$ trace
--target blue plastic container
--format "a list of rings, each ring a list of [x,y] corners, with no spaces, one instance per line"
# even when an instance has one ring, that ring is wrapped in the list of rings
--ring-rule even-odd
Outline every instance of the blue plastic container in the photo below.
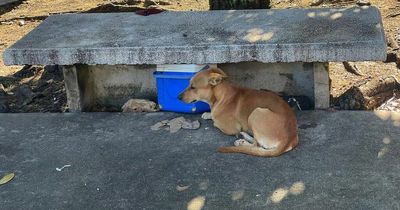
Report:
[[[159,72],[157,71],[153,73],[156,80],[156,85],[158,93],[158,102],[160,109],[164,111],[168,111],[188,113],[200,113],[205,112],[211,110],[208,104],[203,102],[199,102],[187,104],[178,99],[179,94],[184,91],[184,89],[188,87],[190,80],[196,73],[194,72]]]

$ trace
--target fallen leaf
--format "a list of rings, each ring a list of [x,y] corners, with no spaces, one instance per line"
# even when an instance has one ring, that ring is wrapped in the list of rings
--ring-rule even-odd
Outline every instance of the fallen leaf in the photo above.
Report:
[[[204,207],[205,201],[205,197],[203,196],[198,196],[194,198],[188,203],[187,208],[187,210],[200,210]]]
[[[189,186],[179,186],[179,184],[176,188],[176,190],[181,192],[182,191],[188,190],[187,189],[191,186],[187,185]]]
[[[6,175],[1,179],[0,180],[0,185],[2,185],[7,183],[12,180],[15,176],[15,175],[14,173],[10,173]]]
[[[151,125],[151,130],[160,130],[161,128],[162,127],[166,125],[166,123],[160,122],[157,123],[152,126]]]
[[[297,182],[295,183],[290,187],[289,192],[294,195],[299,195],[303,193],[305,189],[305,186],[303,182]]]
[[[270,198],[271,198],[272,202],[275,203],[279,203],[287,196],[289,191],[285,188],[278,188],[278,189],[274,191]]]
[[[183,122],[182,127],[184,129],[198,129],[200,126],[200,122],[198,120],[191,122],[189,121],[191,120],[187,120]]]
[[[377,157],[380,158],[381,158],[388,152],[388,148],[387,147],[383,147],[378,153]]]

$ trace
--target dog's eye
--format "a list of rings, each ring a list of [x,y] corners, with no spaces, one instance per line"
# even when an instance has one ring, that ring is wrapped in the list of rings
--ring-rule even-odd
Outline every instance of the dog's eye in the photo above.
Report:
[[[190,89],[195,89],[195,87],[194,86],[190,86]]]

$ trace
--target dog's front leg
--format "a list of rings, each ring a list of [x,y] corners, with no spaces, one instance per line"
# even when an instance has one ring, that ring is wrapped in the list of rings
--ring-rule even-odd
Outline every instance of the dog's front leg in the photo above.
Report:
[[[244,132],[240,132],[240,133],[243,137],[244,139],[251,143],[254,143],[255,139],[254,141],[254,137],[250,136],[248,133]]]
[[[207,120],[211,120],[212,118],[211,112],[204,112],[201,117],[203,119]]]

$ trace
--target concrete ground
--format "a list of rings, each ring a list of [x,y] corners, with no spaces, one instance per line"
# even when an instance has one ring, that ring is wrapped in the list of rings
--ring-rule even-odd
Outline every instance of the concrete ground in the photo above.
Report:
[[[171,113],[131,114],[115,113],[51,114],[0,114],[0,176],[13,171],[17,175],[11,182],[0,186],[0,209],[202,209],[400,209],[400,114],[365,112],[299,112],[299,134],[301,143],[297,149],[278,158],[260,158],[237,154],[222,154],[215,152],[218,147],[232,144],[236,137],[226,136],[212,126],[212,122],[201,120],[201,128],[197,130],[182,130],[174,134],[164,130],[152,131],[150,126],[161,120],[175,118],[178,114]],[[55,168],[68,164],[72,166],[59,171]],[[199,115],[186,115],[192,119],[199,119]]]

